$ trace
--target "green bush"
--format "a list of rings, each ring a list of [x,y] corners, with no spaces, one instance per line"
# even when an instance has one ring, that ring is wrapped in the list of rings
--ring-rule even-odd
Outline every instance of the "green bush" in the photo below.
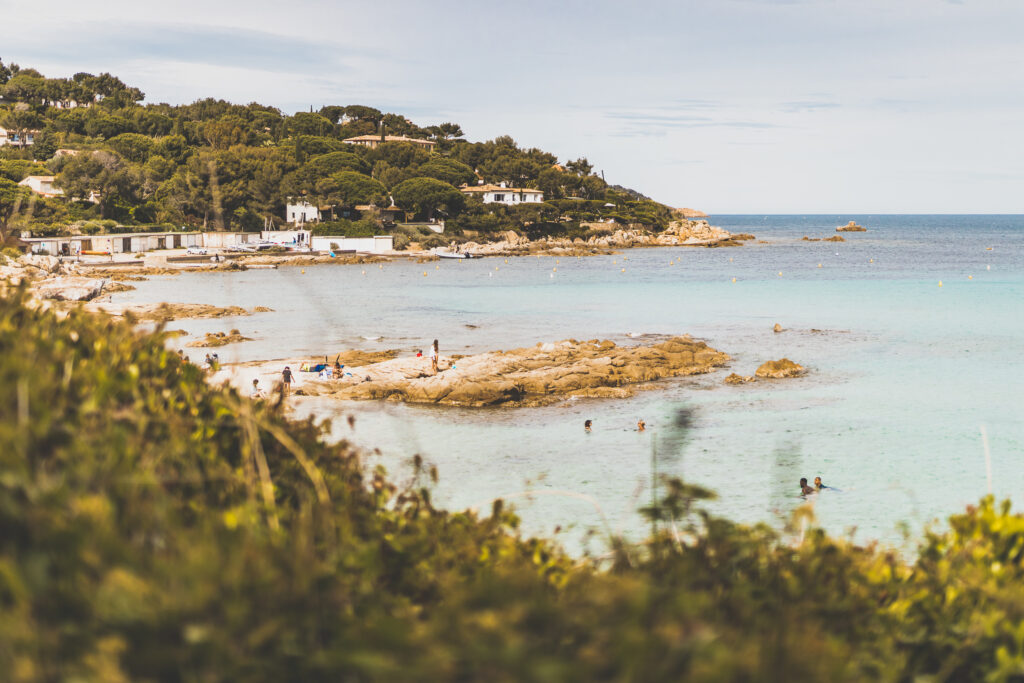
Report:
[[[1024,518],[990,499],[951,519],[949,531],[927,533],[912,564],[876,547],[861,548],[812,528],[802,534],[738,525],[702,510],[708,491],[673,479],[663,482],[661,500],[643,511],[655,526],[648,541],[636,546],[611,536],[606,560],[570,560],[547,542],[519,535],[517,519],[498,500],[487,514],[441,511],[431,504],[430,485],[437,476],[416,457],[414,479],[399,488],[345,443],[325,444],[323,425],[286,419],[281,395],[253,403],[226,387],[208,385],[201,370],[165,347],[166,336],[73,308],[61,314],[26,305],[26,291],[17,287],[0,304],[0,501],[0,668],[6,680],[115,680],[591,681],[595,680],[804,681],[1018,681],[1024,666],[1024,598]]]

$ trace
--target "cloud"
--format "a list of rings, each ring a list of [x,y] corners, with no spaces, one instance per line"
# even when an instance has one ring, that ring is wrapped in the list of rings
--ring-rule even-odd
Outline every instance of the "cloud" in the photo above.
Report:
[[[782,110],[789,113],[811,112],[828,109],[835,109],[842,106],[840,103],[826,100],[799,100],[780,103]]]
[[[88,63],[116,64],[131,61],[171,62],[242,68],[259,71],[295,73],[312,70],[321,73],[330,70],[346,70],[346,58],[352,55],[336,46],[303,38],[262,31],[224,26],[205,26],[186,24],[167,24],[87,22],[66,27],[57,40],[49,41],[44,45],[29,41],[8,51],[31,56],[36,52],[47,62]]]

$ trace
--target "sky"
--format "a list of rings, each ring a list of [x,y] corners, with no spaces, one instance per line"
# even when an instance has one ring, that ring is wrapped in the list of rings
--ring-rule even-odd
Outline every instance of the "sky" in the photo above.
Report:
[[[457,121],[471,141],[510,135],[523,147],[538,147],[566,160],[586,156],[610,183],[628,186],[667,204],[721,213],[1024,213],[1024,3],[1012,0],[695,0],[625,2],[564,0],[506,2],[297,0],[287,2],[195,0],[173,2],[49,0],[46,17],[0,24],[0,57],[55,77],[108,71],[146,92],[146,102],[184,103],[210,96],[242,103],[257,101],[292,113],[331,104],[362,104],[406,115],[420,125]],[[24,4],[0,0],[1,17],[24,16]]]

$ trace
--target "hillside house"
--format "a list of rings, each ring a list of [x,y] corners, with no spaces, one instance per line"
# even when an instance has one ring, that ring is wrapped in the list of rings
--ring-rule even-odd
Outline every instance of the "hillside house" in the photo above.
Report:
[[[28,176],[18,183],[18,185],[27,187],[34,193],[47,198],[53,198],[64,194],[63,190],[54,186],[55,176],[50,175],[44,176]]]
[[[510,206],[533,203],[540,203],[544,201],[543,191],[526,188],[515,188],[507,187],[507,183],[503,182],[498,185],[490,184],[483,184],[475,186],[462,185],[459,191],[468,196],[480,196],[484,203],[500,203]]]
[[[304,200],[294,201],[290,198],[286,208],[286,222],[298,225],[309,223],[319,222],[321,218],[320,210],[315,206]]]
[[[23,131],[24,135],[20,132],[0,127],[0,147],[8,145],[19,147],[23,147],[34,144],[34,138],[40,132],[37,130],[31,130]]]
[[[423,149],[428,152],[432,152],[436,143],[430,140],[388,135],[383,136],[376,134],[370,134],[344,139],[343,142],[348,144],[368,147],[372,149],[376,148],[382,142],[403,142],[415,145]]]

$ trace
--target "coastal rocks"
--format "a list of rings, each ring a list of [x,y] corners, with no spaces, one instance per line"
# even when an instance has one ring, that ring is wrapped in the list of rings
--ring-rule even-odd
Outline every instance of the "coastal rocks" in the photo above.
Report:
[[[236,329],[232,329],[229,333],[218,332],[214,333],[207,333],[204,339],[192,341],[186,345],[190,347],[217,347],[229,344],[253,340],[244,336]]]
[[[731,239],[735,241],[751,241],[756,240],[756,236],[752,234],[746,233],[731,234]]]
[[[390,350],[376,351],[350,350],[341,352],[335,356],[335,360],[343,365],[360,367],[393,359],[399,355],[399,351],[395,349],[388,349]]]
[[[665,246],[693,246],[704,247],[739,246],[740,241],[754,239],[754,235],[743,235],[743,240],[738,240],[722,228],[709,225],[706,220],[677,219],[670,222],[668,228],[660,233],[652,233],[639,224],[632,224],[624,228],[613,222],[580,223],[581,227],[588,229],[591,234],[586,240],[548,237],[531,242],[528,238],[513,231],[502,232],[500,240],[484,244],[469,242],[462,245],[463,251],[479,255],[505,256],[531,254],[570,255],[606,254],[618,249]]]
[[[840,235],[836,235],[831,237],[824,240],[824,241],[831,242],[843,242],[847,241]]]
[[[172,320],[188,318],[214,318],[234,316],[250,316],[250,311],[238,306],[219,307],[207,304],[192,304],[170,303],[135,305],[94,304],[90,304],[96,310],[110,314],[130,317],[139,322],[166,322]]]
[[[442,372],[432,375],[427,358],[398,358],[345,370],[353,375],[340,382],[313,381],[306,384],[307,392],[328,395],[341,399],[368,400],[372,399],[468,406],[529,406],[546,405],[571,396],[584,397],[628,396],[635,385],[670,377],[705,373],[728,362],[729,356],[686,336],[672,338],[650,346],[620,347],[609,341],[564,341],[508,351],[497,351],[463,357],[456,361],[441,359]]]
[[[724,383],[732,385],[739,385],[756,381],[754,376],[742,376],[736,373],[732,373],[724,379]]]
[[[781,325],[780,323],[775,323],[773,330],[774,333],[780,333],[784,331],[784,329]]]
[[[89,301],[99,296],[103,291],[105,281],[101,279],[78,277],[63,277],[36,282],[33,287],[35,295],[41,298],[63,301]]]
[[[758,368],[755,373],[756,377],[770,379],[779,379],[795,377],[803,374],[804,368],[798,364],[786,358],[774,361],[767,361]]]
[[[850,220],[846,226],[840,226],[836,227],[836,232],[865,232],[866,228],[863,227]]]
[[[673,211],[682,217],[687,219],[694,218],[707,218],[708,216],[705,212],[690,208],[678,208]]]

